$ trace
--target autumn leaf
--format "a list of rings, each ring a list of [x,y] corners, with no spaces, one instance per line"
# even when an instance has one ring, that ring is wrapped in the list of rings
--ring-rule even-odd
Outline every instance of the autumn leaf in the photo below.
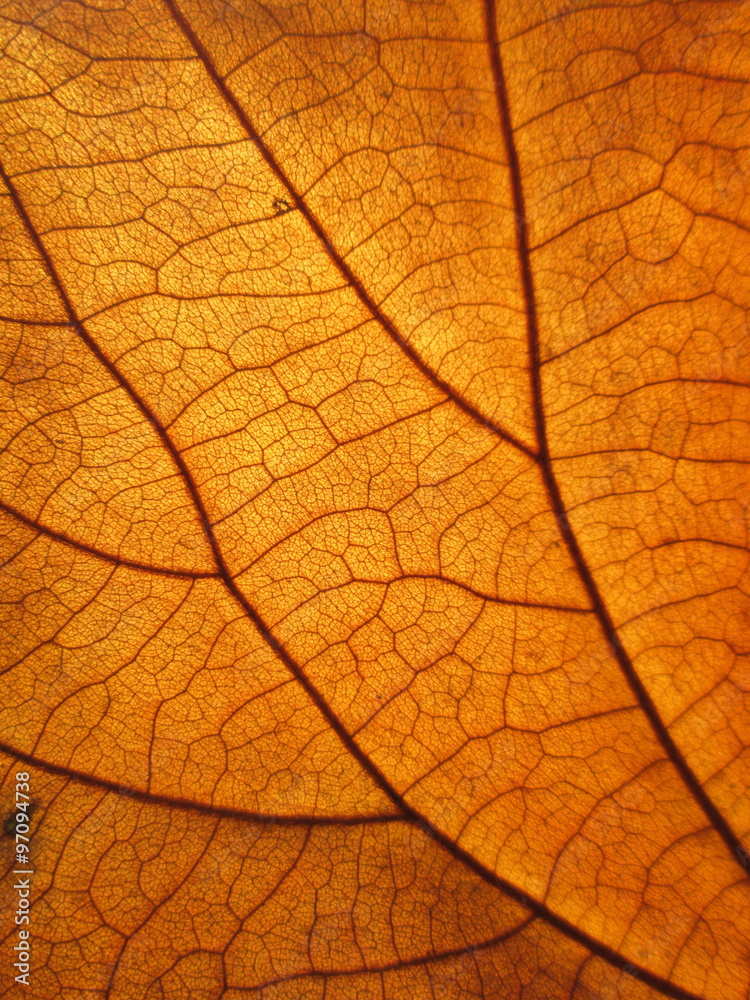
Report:
[[[2,275],[2,673],[4,989],[11,996],[73,1000],[497,1000],[742,1000],[750,990],[748,565],[750,306],[750,4],[731,1],[594,4],[573,0],[254,4],[253,0],[18,0],[3,5],[0,134]],[[14,979],[16,774],[29,774],[31,985]]]

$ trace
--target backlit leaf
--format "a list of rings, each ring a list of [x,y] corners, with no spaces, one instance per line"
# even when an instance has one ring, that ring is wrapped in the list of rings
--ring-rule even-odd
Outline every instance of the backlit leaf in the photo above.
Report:
[[[394,0],[260,4],[250,0],[14,0],[1,8],[0,198],[2,365],[0,493],[4,654],[0,679],[6,990],[19,997],[128,1000],[558,1000],[741,1000],[749,995],[750,695],[748,586],[750,211],[750,5],[741,2],[623,3]],[[14,802],[18,767],[30,772],[33,875],[31,987],[13,982]]]

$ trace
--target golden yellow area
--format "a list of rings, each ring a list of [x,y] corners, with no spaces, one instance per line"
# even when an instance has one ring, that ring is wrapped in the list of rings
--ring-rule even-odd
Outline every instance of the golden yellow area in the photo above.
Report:
[[[13,982],[13,913],[2,924],[8,995],[53,1000],[745,1000],[750,986],[750,623],[748,533],[750,494],[750,3],[408,0],[229,0],[14,0],[0,10],[0,526],[2,644],[0,718],[3,899],[14,900],[16,772],[29,773],[32,877],[30,987]]]

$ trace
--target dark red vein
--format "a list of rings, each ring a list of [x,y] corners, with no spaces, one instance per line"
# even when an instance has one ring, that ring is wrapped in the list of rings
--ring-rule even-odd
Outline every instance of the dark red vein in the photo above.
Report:
[[[516,233],[527,319],[527,330],[534,410],[538,445],[538,462],[559,527],[611,650],[665,752],[713,827],[725,843],[736,861],[743,869],[748,870],[748,855],[737,836],[698,780],[661,719],[656,706],[636,670],[619,637],[608,610],[572,528],[553,469],[546,432],[546,419],[543,403],[537,307],[527,230],[525,202],[519,159],[515,144],[508,97],[496,28],[495,0],[483,0],[490,61],[495,84],[498,111],[508,159],[516,219]]]
[[[131,568],[154,574],[190,579],[217,579],[219,575],[215,572],[203,572],[171,569],[152,565],[122,558],[102,551],[38,523],[7,503],[0,501],[0,510],[4,511],[38,533],[72,548],[119,567]]]
[[[370,814],[337,816],[296,814],[288,815],[269,814],[205,803],[195,800],[140,790],[102,777],[97,777],[67,766],[53,763],[37,756],[20,750],[0,741],[0,752],[46,772],[80,782],[92,788],[130,798],[145,804],[164,806],[185,811],[197,812],[221,818],[236,819],[272,825],[293,826],[353,826],[376,823],[411,822],[406,817],[394,814]]]
[[[465,400],[427,364],[396,328],[393,323],[369,295],[359,279],[330,241],[323,227],[256,130],[246,113],[215,66],[210,55],[174,1],[164,0],[166,7],[200,59],[212,81],[276,178],[283,184],[294,204],[320,242],[329,258],[364,306],[383,328],[391,339],[411,360],[429,381],[469,416],[531,458],[537,457],[533,450],[510,432],[487,417]]]
[[[14,317],[6,315],[0,315],[0,322],[22,326],[58,327],[63,328],[69,327],[70,323],[63,321],[28,319],[18,317]]]
[[[204,530],[207,530],[208,522],[194,482],[180,454],[154,413],[140,396],[126,377],[107,356],[88,332],[74,309],[65,287],[50,257],[44,244],[35,228],[13,183],[5,170],[4,165],[0,163],[0,178],[7,188],[16,209],[36,249],[69,317],[69,322],[79,337],[119,385],[124,389],[154,430],[171,456],[187,487],[195,504],[196,509],[202,517]]]
[[[438,963],[466,956],[473,956],[511,939],[522,932],[533,923],[536,918],[531,915],[514,927],[491,938],[472,945],[466,945],[431,954],[426,954],[381,965],[365,966],[348,969],[309,970],[290,974],[263,981],[246,988],[250,990],[259,991],[284,983],[302,979],[314,979],[343,978],[357,976],[364,974],[375,974],[415,967],[432,963]]]

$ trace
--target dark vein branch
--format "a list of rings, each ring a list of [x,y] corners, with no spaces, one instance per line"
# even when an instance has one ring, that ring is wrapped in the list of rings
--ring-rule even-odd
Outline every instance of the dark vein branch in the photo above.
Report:
[[[312,969],[266,980],[247,988],[257,992],[284,983],[307,978],[314,979],[342,978],[367,974],[379,974],[434,963],[446,962],[451,959],[474,955],[490,949],[519,935],[533,923],[536,918],[531,915],[512,928],[484,941],[431,954],[426,954],[381,965],[365,966],[349,969],[330,969],[325,971]]]
[[[158,805],[179,810],[197,812],[221,818],[236,819],[268,825],[291,826],[352,826],[398,822],[410,822],[407,818],[396,814],[370,814],[333,816],[306,814],[279,815],[221,806],[183,798],[141,790],[101,777],[94,776],[70,767],[52,762],[0,742],[0,752],[46,772],[80,782],[95,789],[135,800],[147,805]]]
[[[126,559],[102,551],[38,523],[7,503],[0,501],[0,509],[38,533],[53,540],[79,551],[116,566],[134,569],[149,573],[187,579],[216,579],[219,575],[215,572],[204,572],[172,569],[165,567],[158,567],[136,561]]]
[[[537,457],[533,450],[510,432],[487,417],[465,400],[423,360],[419,354],[398,331],[392,322],[368,294],[362,283],[330,241],[324,229],[257,131],[224,79],[219,73],[210,55],[174,1],[163,0],[178,26],[198,55],[212,81],[233,112],[240,125],[254,144],[273,174],[285,186],[294,207],[298,210],[317,237],[329,258],[364,306],[383,328],[391,339],[411,360],[429,381],[469,416],[531,458]]]

